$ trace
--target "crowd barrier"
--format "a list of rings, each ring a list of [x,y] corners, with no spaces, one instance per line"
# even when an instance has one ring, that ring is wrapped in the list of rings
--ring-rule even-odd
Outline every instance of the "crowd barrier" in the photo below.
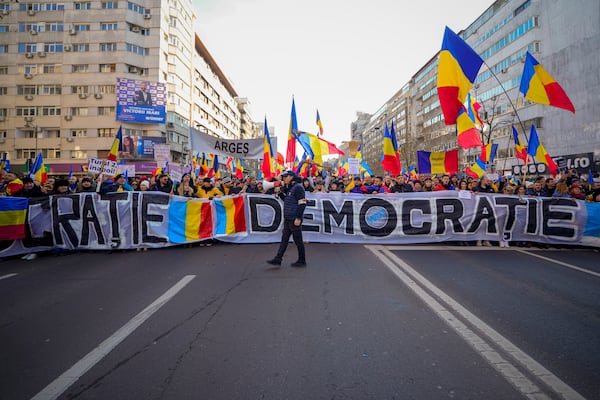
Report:
[[[371,195],[336,193],[309,193],[303,224],[304,239],[309,242],[372,244],[409,244],[454,241],[524,241],[550,244],[600,247],[600,203],[587,203],[580,200],[479,194],[463,191]],[[283,215],[282,202],[274,195],[251,194],[218,198],[212,200],[192,199],[155,192],[121,192],[102,195],[87,193],[29,199],[25,229],[26,237],[20,240],[0,241],[0,257],[10,256],[59,248],[74,250],[100,250],[131,249],[143,247],[155,248],[193,243],[209,239],[235,243],[274,243],[279,241]]]

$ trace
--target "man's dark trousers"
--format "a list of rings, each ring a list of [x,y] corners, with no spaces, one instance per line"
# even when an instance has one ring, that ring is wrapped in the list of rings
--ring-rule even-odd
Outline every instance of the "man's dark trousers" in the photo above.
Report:
[[[305,249],[303,241],[302,232],[302,226],[298,226],[294,225],[294,220],[284,220],[284,224],[280,246],[275,259],[281,260],[287,248],[290,236],[292,236],[293,240],[296,245],[298,249],[298,261],[304,263],[306,262],[305,257]]]

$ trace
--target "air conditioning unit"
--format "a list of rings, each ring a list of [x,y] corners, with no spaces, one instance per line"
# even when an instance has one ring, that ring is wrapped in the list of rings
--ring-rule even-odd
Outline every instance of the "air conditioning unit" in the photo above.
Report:
[[[28,123],[33,121],[33,117],[31,116],[25,116],[24,118],[25,122],[29,122]]]
[[[37,35],[38,33],[38,31],[34,29],[31,29],[30,32],[31,35]]]
[[[167,128],[173,129],[174,127],[174,123],[172,122],[167,122]]]
[[[30,16],[34,16],[36,13],[36,11],[32,9],[31,9],[27,11],[27,14]]]
[[[27,52],[26,54],[25,52],[25,57],[28,58],[33,58],[34,56],[35,55],[31,52]]]
[[[85,99],[89,96],[85,93],[79,93],[79,98],[81,99]]]
[[[28,100],[33,100],[34,96],[33,98],[33,95],[29,94],[27,95],[25,95],[25,99]]]
[[[38,54],[39,57],[46,57],[46,52],[42,51],[39,51]]]
[[[93,96],[97,99],[102,99],[103,97],[104,96],[100,93],[97,93]]]
[[[65,120],[70,121],[71,121],[73,117],[71,116],[73,115],[66,115],[64,116]]]
[[[129,70],[130,73],[139,73],[139,69],[136,67],[130,67]]]
[[[72,50],[72,46],[70,45],[64,45],[63,47],[64,51],[69,52]]]
[[[501,71],[502,74],[507,73],[507,68],[502,68]]]
[[[69,34],[72,35],[76,35],[78,32],[75,28],[71,28],[69,31]]]
[[[151,19],[152,17],[152,15],[148,13],[149,14],[144,14],[144,19]]]
[[[65,139],[69,142],[73,142],[74,140],[74,138],[72,137],[68,137]]]
[[[32,79],[33,77],[34,76],[30,73],[25,73],[24,76],[26,79]]]
[[[132,26],[131,31],[134,32],[140,32],[140,28],[137,26]]]

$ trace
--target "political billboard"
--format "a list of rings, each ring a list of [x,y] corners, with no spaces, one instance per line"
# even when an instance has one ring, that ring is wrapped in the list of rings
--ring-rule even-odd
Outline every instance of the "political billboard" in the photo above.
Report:
[[[166,119],[166,87],[164,83],[148,81],[144,81],[121,78],[117,78],[117,94],[116,98],[117,102],[117,121],[154,124],[164,124]]]

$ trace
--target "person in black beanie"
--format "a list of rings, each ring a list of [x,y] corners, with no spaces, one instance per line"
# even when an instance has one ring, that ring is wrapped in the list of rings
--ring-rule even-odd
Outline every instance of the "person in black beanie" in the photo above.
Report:
[[[284,218],[282,235],[280,245],[276,255],[273,259],[267,261],[269,264],[278,266],[281,265],[282,259],[287,248],[290,236],[292,236],[298,250],[298,260],[291,264],[292,267],[306,267],[306,262],[305,249],[302,234],[302,225],[303,215],[307,202],[303,185],[299,183],[296,174],[292,171],[287,171],[282,174],[284,184],[279,193],[279,197],[284,201]]]

